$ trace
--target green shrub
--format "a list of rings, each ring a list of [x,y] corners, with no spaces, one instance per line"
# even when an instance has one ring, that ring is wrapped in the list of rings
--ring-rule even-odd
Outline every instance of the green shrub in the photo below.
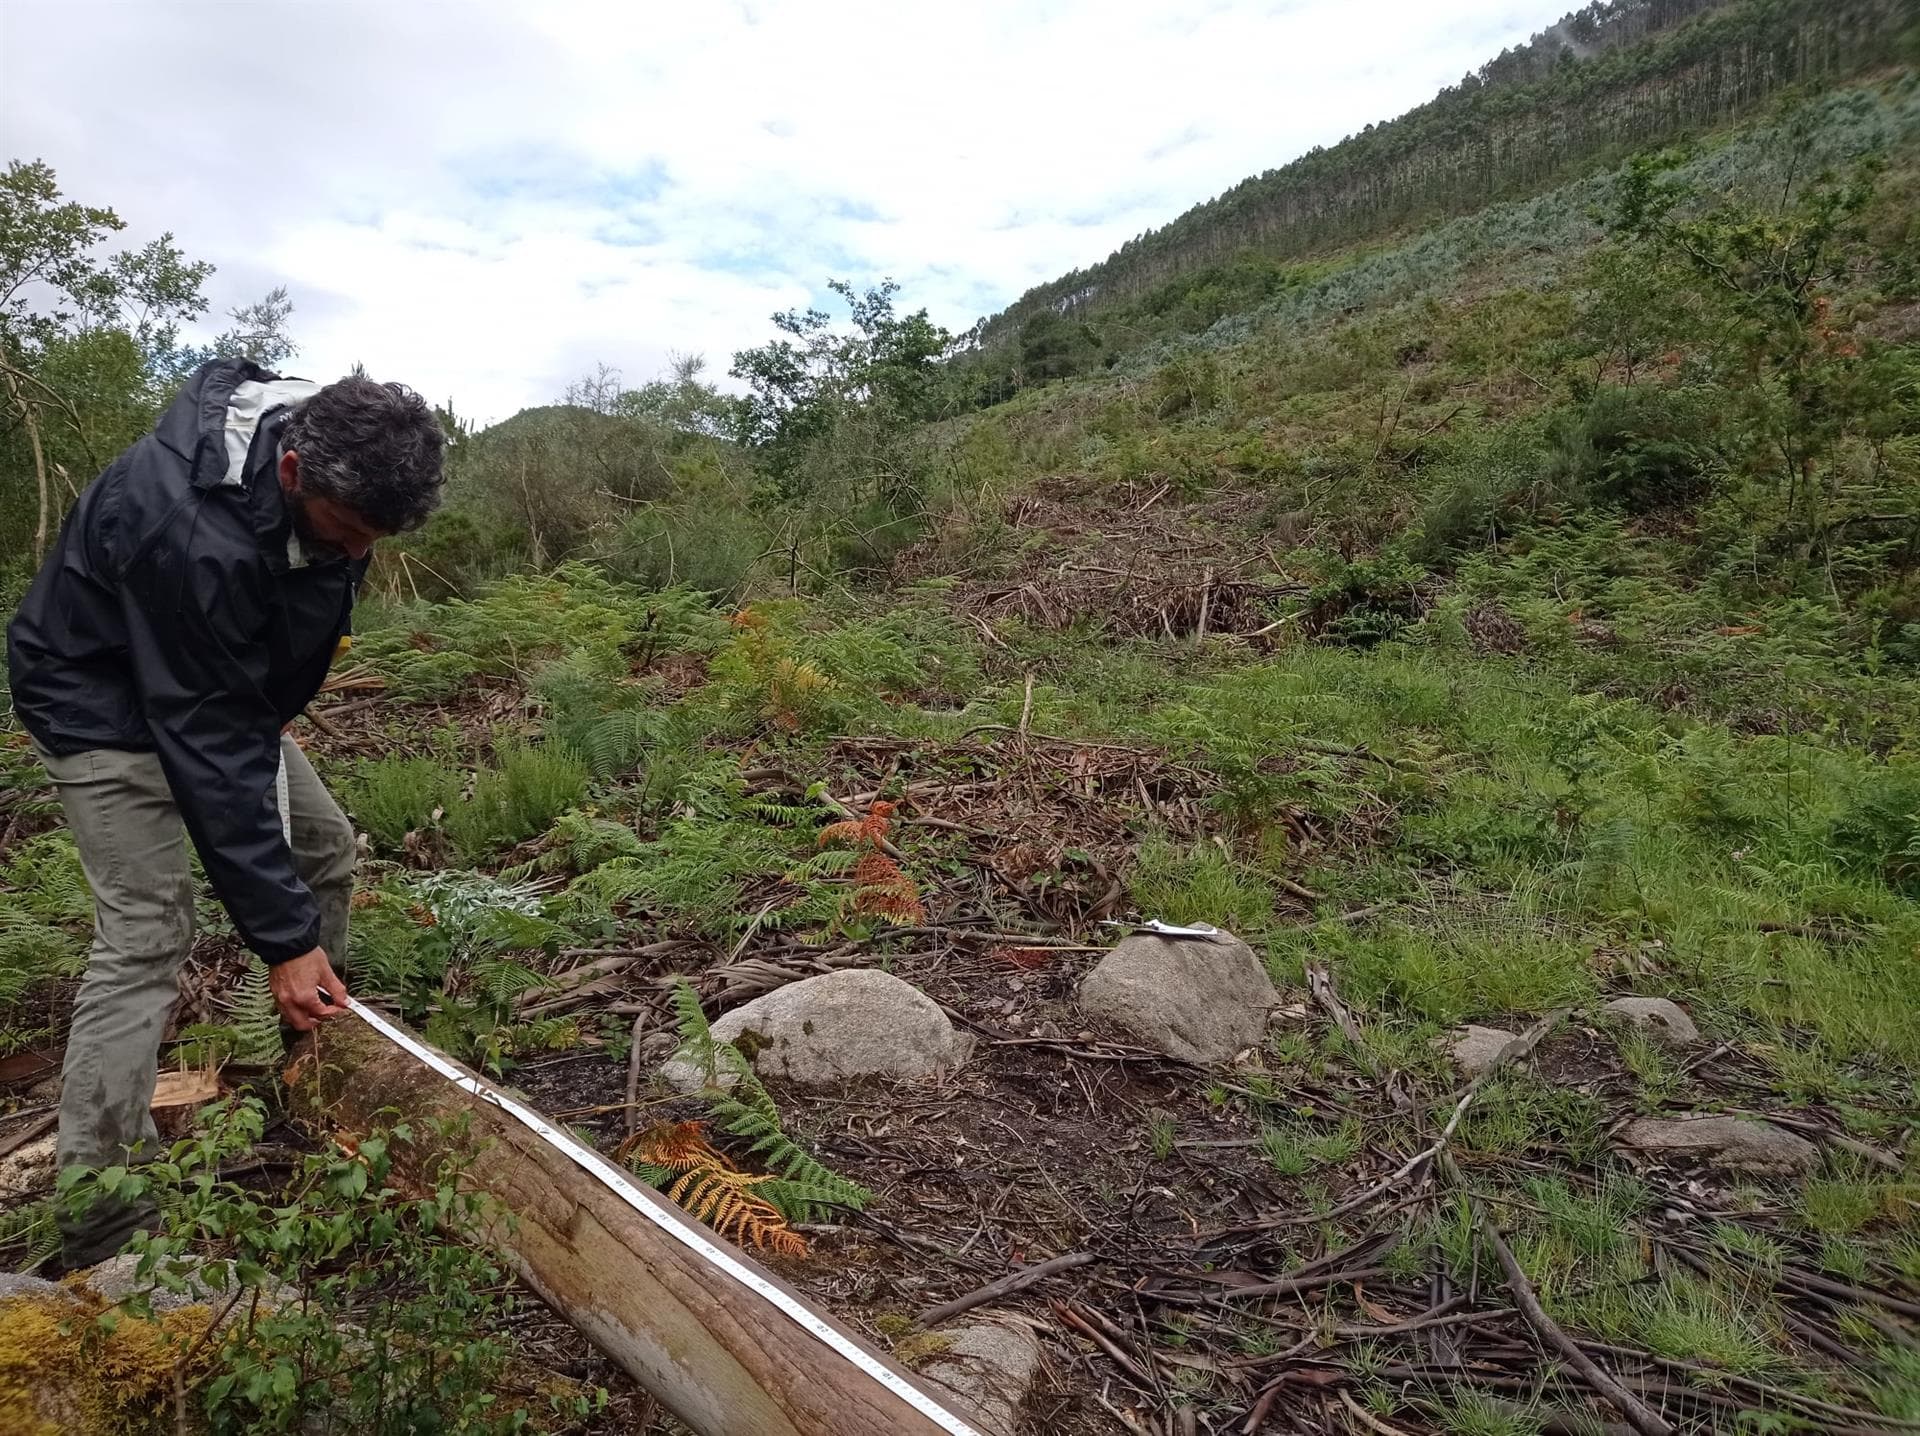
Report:
[[[361,764],[346,787],[346,807],[358,826],[386,853],[401,853],[408,833],[429,826],[436,811],[452,805],[461,785],[459,775],[435,760],[423,757],[389,757]]]
[[[498,755],[496,768],[477,773],[471,797],[448,808],[445,826],[463,860],[473,862],[546,831],[559,814],[583,801],[588,775],[585,763],[563,744],[549,744],[504,746]]]
[[[1898,890],[1920,892],[1920,768],[1908,765],[1872,771],[1862,780],[1832,828],[1830,839],[1834,851],[1852,868],[1874,875]]]
[[[1522,420],[1494,428],[1471,429],[1440,447],[1432,465],[1429,493],[1409,538],[1409,552],[1423,563],[1442,567],[1459,554],[1486,546],[1525,515],[1535,486],[1547,462],[1547,446],[1537,421]]]
[[[488,1197],[469,1191],[457,1156],[465,1136],[450,1124],[431,1133],[400,1124],[303,1157],[283,1176],[243,1183],[222,1178],[221,1171],[249,1153],[262,1134],[265,1107],[251,1097],[201,1112],[197,1131],[148,1165],[62,1173],[59,1201],[79,1209],[100,1198],[156,1200],[162,1225],[134,1236],[135,1279],[117,1320],[152,1320],[156,1298],[201,1287],[231,1320],[195,1343],[195,1362],[181,1361],[156,1419],[184,1431],[191,1411],[215,1434],[333,1428],[389,1436],[428,1431],[499,1433],[528,1430],[533,1413],[497,1398],[511,1349],[504,1335],[516,1310],[510,1284],[494,1259],[462,1238],[508,1217]],[[419,1160],[435,1173],[423,1191],[393,1171],[393,1154],[422,1141],[431,1144]],[[569,1401],[567,1414],[584,1416],[605,1400],[599,1393]]]
[[[1707,436],[1712,430],[1712,412],[1702,396],[1644,387],[1598,389],[1584,406],[1558,412],[1548,426],[1549,456],[1544,479],[1559,495],[1575,503],[1617,507],[1639,514],[1695,502],[1706,494],[1713,455]]]

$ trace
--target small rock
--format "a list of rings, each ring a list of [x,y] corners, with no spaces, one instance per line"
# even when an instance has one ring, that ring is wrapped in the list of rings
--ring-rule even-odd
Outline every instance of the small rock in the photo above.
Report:
[[[1496,1065],[1509,1045],[1518,1035],[1504,1030],[1469,1024],[1438,1040],[1445,1044],[1452,1059],[1463,1075],[1472,1078],[1479,1077]]]
[[[788,985],[726,1013],[711,1025],[714,1038],[736,1044],[758,1072],[803,1087],[831,1086],[862,1078],[924,1078],[951,1072],[963,1062],[972,1043],[957,1033],[939,1006],[907,982],[875,969],[855,969],[818,976]],[[681,1092],[702,1086],[706,1073],[677,1055],[659,1070],[662,1078]]]
[[[16,1299],[51,1299],[78,1304],[79,1298],[65,1287],[38,1277],[9,1272],[0,1272],[0,1302]]]
[[[1261,1045],[1270,1012],[1280,999],[1261,961],[1244,941],[1223,932],[1218,939],[1170,938],[1141,933],[1127,938],[1104,956],[1080,986],[1079,1003],[1086,1010],[1120,1027],[1146,1046],[1177,1059],[1201,1065],[1225,1063],[1241,1051]]]
[[[1018,1426],[1020,1409],[1039,1370],[1043,1358],[1039,1342],[1027,1328],[988,1321],[940,1331],[948,1345],[921,1368],[921,1375],[940,1389],[937,1395],[951,1394],[955,1412],[979,1428],[987,1436],[1012,1436]]]
[[[54,1187],[56,1176],[56,1134],[49,1133],[0,1159],[0,1200],[9,1200],[49,1191]]]
[[[1605,1011],[1623,1019],[1644,1030],[1656,1040],[1671,1046],[1687,1046],[1699,1040],[1698,1030],[1686,1011],[1668,999],[1627,996],[1614,999],[1605,1004]]]
[[[1727,1116],[1707,1116],[1688,1118],[1638,1118],[1626,1124],[1618,1134],[1618,1142],[1625,1147],[1696,1161],[1725,1169],[1764,1174],[1797,1174],[1809,1171],[1818,1163],[1819,1151],[1814,1144],[1793,1133],[1761,1121]]]
[[[143,1287],[137,1276],[140,1258],[136,1253],[123,1252],[96,1265],[87,1271],[80,1284],[86,1290],[109,1304],[119,1303]],[[217,1310],[226,1306],[234,1288],[230,1286],[223,1292],[206,1283],[200,1276],[200,1263],[189,1260],[188,1268],[182,1274],[186,1290],[176,1292],[152,1285],[148,1293],[148,1302],[154,1312],[159,1313],[193,1307],[208,1307]],[[300,1293],[283,1283],[271,1280],[260,1288],[260,1300],[267,1309],[298,1303]]]

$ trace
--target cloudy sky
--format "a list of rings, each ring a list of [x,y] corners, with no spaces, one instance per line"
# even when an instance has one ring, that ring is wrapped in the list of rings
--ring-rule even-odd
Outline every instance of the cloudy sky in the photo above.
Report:
[[[966,7],[915,0],[723,0],[590,4],[559,0],[0,0],[0,158],[44,158],[70,197],[116,208],[136,242],[170,229],[188,254],[219,266],[209,291],[218,311],[285,283],[295,300],[296,372],[329,379],[357,361],[484,420],[556,397],[570,378],[606,361],[637,383],[661,372],[671,351],[703,353],[721,376],[733,351],[770,338],[769,314],[820,300],[826,278],[900,281],[905,301],[955,330],[1248,175],[1406,109],[1555,18],[1572,0],[1160,0],[976,0]]]

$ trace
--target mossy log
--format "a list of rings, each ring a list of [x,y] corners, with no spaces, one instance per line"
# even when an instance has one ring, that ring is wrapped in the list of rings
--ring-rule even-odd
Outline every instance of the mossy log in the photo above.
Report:
[[[401,1178],[427,1182],[455,1147],[469,1186],[490,1196],[507,1217],[481,1236],[535,1292],[700,1436],[930,1436],[970,1430],[909,1376],[843,1327],[814,1311],[778,1278],[663,1198],[640,1187],[645,1214],[567,1154],[587,1150],[562,1132],[550,1141],[499,1107],[465,1090],[355,1016],[334,1020],[296,1049],[288,1077],[298,1112],[334,1130],[354,1134],[406,1120],[415,1140],[391,1148]],[[709,1244],[785,1300],[781,1303],[701,1255],[674,1228]]]

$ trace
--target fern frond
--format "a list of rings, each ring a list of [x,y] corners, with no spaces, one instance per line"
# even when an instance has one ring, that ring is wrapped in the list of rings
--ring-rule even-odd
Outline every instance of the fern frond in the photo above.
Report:
[[[611,778],[631,770],[646,754],[658,748],[672,736],[672,726],[658,710],[633,708],[619,710],[602,716],[580,729],[576,740],[582,756],[597,776]]]
[[[85,923],[93,917],[93,900],[75,844],[68,832],[57,830],[22,842],[0,870],[0,889],[9,892],[11,907],[53,923]]]
[[[824,1183],[816,1178],[793,1179],[776,1177],[769,1178],[759,1189],[762,1195],[793,1222],[808,1223],[831,1219],[835,1209],[861,1211],[872,1200],[872,1193],[864,1187],[845,1180],[822,1166],[819,1170],[839,1185]]]
[[[756,1158],[779,1174],[778,1184],[767,1187],[768,1198],[794,1221],[816,1220],[824,1207],[838,1206],[862,1211],[872,1198],[872,1192],[827,1168],[786,1134],[775,1103],[742,1054],[730,1044],[715,1045],[718,1063],[733,1080],[727,1087],[708,1093],[709,1113],[722,1131],[749,1141],[748,1157]]]
[[[579,873],[589,872],[616,858],[635,858],[645,853],[645,846],[637,834],[627,826],[574,809],[562,814],[550,830],[548,851],[538,860],[541,867],[549,871],[563,867]]]
[[[670,1003],[675,1015],[675,1025],[681,1040],[679,1056],[700,1068],[704,1072],[707,1084],[712,1086],[716,1077],[716,1044],[698,994],[683,977],[675,977],[670,992]]]
[[[510,885],[530,883],[536,876],[542,865],[539,857],[498,869],[496,876],[500,882]]]
[[[742,806],[742,813],[763,822],[780,826],[797,827],[817,822],[822,813],[820,807],[811,803],[783,803],[770,796],[755,796],[747,799]]]
[[[758,922],[762,931],[778,932],[810,926],[823,928],[835,922],[841,915],[844,895],[840,889],[822,886],[811,888],[797,901],[785,907],[769,910]],[[746,918],[738,926],[743,927],[753,919]]]
[[[744,1173],[705,1139],[703,1122],[659,1123],[631,1141],[630,1168],[694,1216],[722,1234],[762,1249],[794,1256],[806,1255],[805,1239],[792,1230],[780,1207],[760,1195],[758,1189],[777,1179]]]
[[[885,840],[896,804],[883,800],[872,804],[866,817],[833,823],[822,829],[818,837],[818,846],[823,848],[843,843],[858,848],[877,847]]]
[[[784,874],[785,880],[796,885],[844,876],[854,868],[860,859],[858,854],[843,848],[823,850],[813,854],[791,868]]]
[[[633,1143],[634,1161],[651,1169],[674,1173],[683,1172],[702,1165],[720,1167],[728,1165],[725,1158],[706,1140],[704,1123],[699,1121],[657,1124],[641,1132]]]
[[[221,1005],[228,1019],[216,1029],[217,1037],[229,1045],[234,1060],[248,1066],[266,1066],[280,1062],[284,1052],[279,1009],[271,990],[269,968],[257,957],[252,959],[246,972],[230,996]]]
[[[908,925],[925,921],[926,914],[917,883],[889,857],[876,850],[863,855],[852,874],[857,888],[851,905],[852,911],[881,917],[898,925]]]
[[[0,1005],[10,1002],[41,981],[75,974],[85,967],[85,945],[72,934],[11,907],[0,907]]]
[[[507,1033],[507,1047],[516,1053],[571,1051],[581,1045],[582,1039],[578,1018],[569,1016],[539,1019],[514,1025]]]
[[[753,1189],[769,1179],[709,1166],[681,1172],[665,1190],[666,1196],[725,1236],[761,1249],[791,1256],[804,1256],[808,1250],[805,1238],[793,1230],[779,1210]]]
[[[473,977],[476,988],[495,1010],[504,1010],[523,994],[552,986],[551,978],[509,958],[493,957],[475,963]]]
[[[44,1200],[29,1203],[0,1214],[0,1249],[23,1248],[13,1263],[13,1270],[20,1272],[32,1270],[60,1249],[61,1241],[53,1202]]]

